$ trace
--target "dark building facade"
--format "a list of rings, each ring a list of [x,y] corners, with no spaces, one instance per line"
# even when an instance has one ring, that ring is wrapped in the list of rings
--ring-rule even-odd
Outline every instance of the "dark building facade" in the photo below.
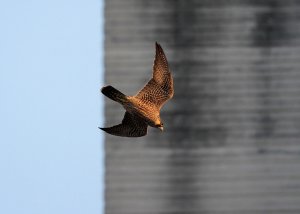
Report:
[[[165,105],[161,116],[166,127],[163,133],[152,128],[148,129],[148,135],[142,138],[122,138],[105,135],[106,168],[105,181],[105,214],[242,214],[300,214],[300,208],[300,1],[292,0],[154,0],[105,0],[105,82],[114,86],[128,95],[134,95],[151,77],[155,48],[154,44],[157,40],[164,49],[174,76],[175,94],[172,100]],[[105,98],[105,108],[106,126],[118,124],[122,120],[124,111],[120,105]]]

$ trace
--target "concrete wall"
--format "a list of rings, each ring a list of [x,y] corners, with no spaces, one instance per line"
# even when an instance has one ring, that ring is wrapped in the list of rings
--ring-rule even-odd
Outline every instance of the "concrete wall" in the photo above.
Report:
[[[105,81],[127,94],[132,96],[151,78],[155,41],[159,42],[165,50],[174,77],[175,97],[162,109],[162,118],[165,125],[165,133],[150,128],[147,137],[134,139],[122,138],[106,135],[105,145],[106,153],[106,214],[156,214],[160,213],[177,214],[231,214],[235,213],[252,214],[300,214],[300,208],[300,2],[295,0],[165,0],[106,0],[105,15]],[[107,127],[121,122],[124,112],[121,106],[106,98],[105,111]]]

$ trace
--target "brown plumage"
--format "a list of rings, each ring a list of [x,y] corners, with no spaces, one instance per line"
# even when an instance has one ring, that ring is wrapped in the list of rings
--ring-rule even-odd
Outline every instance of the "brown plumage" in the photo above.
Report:
[[[163,124],[160,118],[160,110],[166,101],[172,98],[174,93],[173,84],[173,79],[169,69],[168,62],[163,50],[160,45],[156,42],[156,51],[153,68],[153,78],[134,96],[128,96],[119,91],[111,86],[102,87],[101,91],[104,95],[121,104],[126,110],[124,117],[121,124],[107,128],[99,128],[112,135],[126,137],[140,137],[146,135],[148,125],[163,130]]]

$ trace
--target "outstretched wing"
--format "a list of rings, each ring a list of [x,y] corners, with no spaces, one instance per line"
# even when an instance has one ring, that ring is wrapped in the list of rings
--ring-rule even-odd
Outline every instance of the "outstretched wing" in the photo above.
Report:
[[[111,127],[106,128],[102,128],[98,127],[102,130],[110,134],[118,136],[127,137],[138,137],[145,136],[147,133],[147,125],[144,121],[139,118],[134,116],[127,112],[125,112],[125,114],[121,124]]]
[[[138,92],[138,93],[135,97],[145,102],[149,102],[154,104],[160,109],[165,102],[169,99],[173,97],[174,92],[173,85],[173,79],[169,69],[168,62],[163,50],[160,45],[156,42],[156,51],[153,68],[153,76],[151,80],[146,84],[142,90]]]

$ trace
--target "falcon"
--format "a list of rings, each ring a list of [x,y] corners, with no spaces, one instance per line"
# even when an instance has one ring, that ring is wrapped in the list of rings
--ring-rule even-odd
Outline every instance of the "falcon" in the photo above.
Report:
[[[121,124],[106,128],[98,128],[112,135],[124,137],[140,137],[146,135],[148,126],[157,128],[163,131],[163,124],[160,117],[160,110],[165,103],[167,101],[172,98],[174,93],[173,80],[168,64],[167,59],[161,46],[156,42],[155,44],[156,48],[156,52],[153,67],[153,73],[152,77],[146,85],[134,96],[128,96],[111,86],[106,86],[101,89],[102,93],[109,98],[121,104],[126,111]]]

